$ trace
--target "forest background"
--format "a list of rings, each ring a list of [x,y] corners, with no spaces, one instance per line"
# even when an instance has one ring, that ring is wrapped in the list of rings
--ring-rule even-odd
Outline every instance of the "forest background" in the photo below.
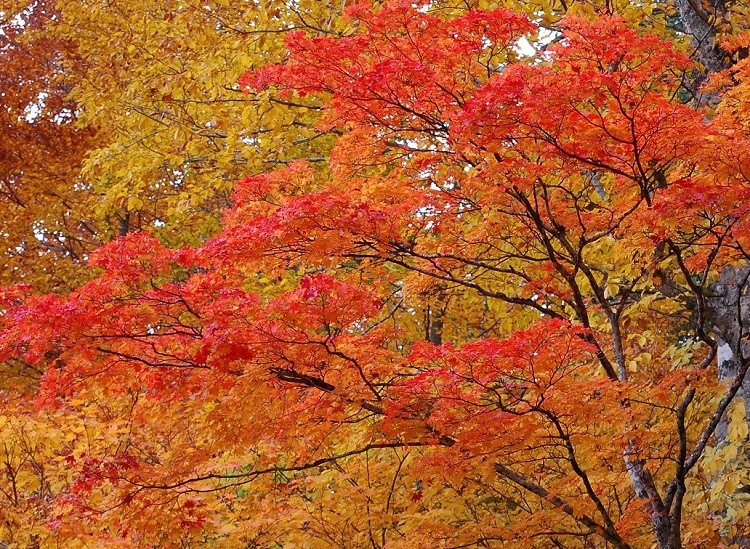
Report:
[[[0,318],[0,543],[5,547],[742,547],[750,537],[750,480],[747,449],[748,237],[750,150],[748,9],[743,2],[684,0],[646,2],[437,0],[425,2],[178,0],[0,0],[0,275],[2,311]]]

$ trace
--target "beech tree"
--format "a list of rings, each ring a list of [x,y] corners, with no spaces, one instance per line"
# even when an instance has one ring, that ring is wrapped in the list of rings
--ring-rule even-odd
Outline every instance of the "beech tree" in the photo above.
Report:
[[[705,51],[720,65],[695,62],[671,41],[640,29],[622,17],[569,15],[544,32],[528,16],[511,10],[450,9],[395,0],[378,7],[360,4],[347,8],[350,33],[325,36],[300,30],[287,34],[287,61],[248,72],[240,82],[249,93],[275,93],[288,104],[323,104],[315,132],[339,136],[324,163],[303,161],[240,181],[219,233],[197,247],[169,247],[144,231],[125,235],[91,255],[103,274],[66,296],[34,294],[27,285],[4,288],[0,359],[45,372],[37,401],[47,423],[65,430],[65,437],[43,442],[50,459],[36,465],[40,499],[52,493],[49,543],[134,546],[284,546],[693,547],[743,545],[748,537],[746,391],[748,183],[748,35],[740,33]],[[25,450],[21,445],[3,490],[13,495]],[[704,69],[719,70],[736,59],[731,72],[713,76],[710,89],[699,87]],[[534,55],[523,50],[524,42],[541,46]],[[15,417],[2,424],[21,429]]]
[[[290,30],[304,28],[319,34],[344,32],[339,3],[298,2],[291,7],[277,0],[239,10],[225,2],[101,2],[38,0],[1,0],[0,11],[3,104],[3,224],[1,254],[5,267],[3,283],[27,282],[42,290],[69,292],[91,277],[84,260],[91,251],[121,234],[147,228],[174,246],[200,243],[217,230],[222,210],[229,205],[234,183],[243,176],[272,169],[299,158],[319,159],[330,149],[331,136],[313,129],[314,117],[320,107],[315,104],[290,104],[266,92],[247,98],[236,83],[246,68],[284,59],[283,36]]]
[[[340,16],[341,2],[268,0],[260,3],[210,0],[204,2],[147,0],[94,3],[76,0],[58,2],[60,16],[49,32],[74,43],[84,63],[67,69],[81,80],[70,92],[80,111],[80,124],[98,129],[99,139],[90,152],[82,172],[98,198],[94,214],[104,241],[129,232],[148,229],[173,246],[201,243],[218,229],[222,210],[229,206],[235,181],[243,177],[278,167],[298,158],[320,159],[329,150],[333,135],[314,130],[314,119],[320,106],[314,103],[291,103],[269,93],[244,96],[236,81],[250,67],[283,60],[285,54],[284,37],[289,30],[305,29],[315,34],[336,34],[346,30]]]

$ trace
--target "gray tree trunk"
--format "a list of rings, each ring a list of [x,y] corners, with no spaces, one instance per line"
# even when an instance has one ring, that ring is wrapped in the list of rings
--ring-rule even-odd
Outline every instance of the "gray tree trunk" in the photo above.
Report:
[[[725,15],[725,0],[710,0],[706,3],[702,0],[677,0],[677,5],[681,22],[685,30],[692,38],[692,42],[697,47],[696,55],[698,59],[705,68],[704,76],[717,72],[726,68],[727,54],[716,42],[716,32],[713,25]],[[701,82],[704,78],[699,78],[697,84]]]
[[[707,299],[709,327],[717,340],[717,367],[719,380],[725,382],[734,379],[742,372],[743,362],[750,358],[749,348],[746,339],[750,334],[750,264],[742,267],[726,267],[722,273],[719,283],[713,288],[713,295]],[[743,400],[746,410],[750,409],[750,378],[746,377],[738,394],[739,398]],[[725,416],[717,427],[715,434],[717,443],[721,443],[727,439],[728,420]],[[750,417],[746,419],[750,428]]]

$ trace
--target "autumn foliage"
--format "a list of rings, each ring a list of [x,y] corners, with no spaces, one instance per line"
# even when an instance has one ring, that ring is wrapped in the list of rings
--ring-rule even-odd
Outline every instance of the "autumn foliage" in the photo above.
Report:
[[[9,371],[32,371],[43,377],[34,392],[9,386],[0,428],[19,450],[8,452],[0,492],[13,503],[0,538],[11,546],[196,547],[720,547],[743,546],[750,537],[746,402],[750,225],[750,155],[747,36],[740,33],[723,46],[739,61],[695,96],[699,65],[675,43],[611,14],[568,15],[553,27],[511,9],[442,10],[397,0],[374,6],[366,2],[346,8],[345,32],[288,31],[286,61],[245,72],[239,83],[252,98],[264,94],[290,109],[322,105],[306,133],[337,137],[322,159],[299,160],[240,180],[218,231],[209,238],[205,216],[188,214],[185,223],[204,232],[170,247],[179,218],[158,238],[148,231],[129,232],[89,254],[88,261],[101,274],[66,295],[38,293],[26,285],[7,286],[0,295],[0,359]],[[21,540],[21,519],[32,514],[43,527]],[[121,211],[147,209],[141,195]],[[191,185],[206,175],[184,168]]]

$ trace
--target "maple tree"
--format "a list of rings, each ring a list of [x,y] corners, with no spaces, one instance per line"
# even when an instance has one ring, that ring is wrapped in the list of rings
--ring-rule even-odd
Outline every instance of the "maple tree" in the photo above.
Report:
[[[267,2],[268,11],[251,9],[242,13],[221,3],[204,2],[198,7],[181,2],[108,3],[0,0],[0,77],[3,101],[0,154],[0,178],[2,182],[0,252],[3,262],[2,283],[28,282],[40,291],[69,292],[97,274],[85,261],[93,250],[119,234],[149,227],[174,245],[201,242],[215,229],[229,191],[240,174],[260,170],[268,156],[264,151],[285,148],[290,157],[306,156],[319,145],[326,151],[326,137],[306,128],[305,117],[274,109],[273,97],[249,101],[235,85],[245,67],[283,56],[283,35],[293,23],[332,32],[337,26],[336,9],[321,2],[299,3],[291,10],[281,2]],[[23,545],[50,542],[48,523],[55,496],[69,489],[71,475],[64,457],[80,440],[81,428],[106,433],[108,418],[126,415],[132,403],[123,398],[81,409],[37,410],[33,401],[43,369],[15,359],[2,365],[1,462],[7,478],[0,496],[0,542]],[[297,107],[300,113],[316,111],[316,107]],[[257,132],[264,141],[247,142]],[[223,124],[212,134],[211,125]],[[123,49],[122,42],[138,46]],[[152,62],[157,51],[161,63]]]
[[[744,408],[747,217],[747,62],[715,86],[719,107],[685,103],[681,93],[697,66],[668,41],[635,30],[619,17],[567,17],[542,54],[525,57],[518,41],[541,39],[528,17],[509,10],[425,11],[397,0],[378,9],[361,4],[347,9],[351,32],[336,37],[294,32],[287,37],[288,61],[246,73],[240,84],[290,104],[325,105],[312,135],[339,135],[324,167],[302,161],[240,182],[220,233],[196,247],[170,248],[145,232],[125,235],[91,255],[104,274],[66,296],[32,294],[25,286],[4,289],[0,355],[7,364],[44,371],[37,413],[26,423],[7,416],[1,425],[21,435],[45,420],[47,462],[35,461],[21,442],[5,454],[10,500],[21,473],[53,510],[49,540],[114,545],[329,546],[558,546],[673,547],[741,544],[748,534],[744,447],[748,434]],[[730,53],[748,45],[742,34],[725,45]],[[66,435],[50,438],[50,424]]]

